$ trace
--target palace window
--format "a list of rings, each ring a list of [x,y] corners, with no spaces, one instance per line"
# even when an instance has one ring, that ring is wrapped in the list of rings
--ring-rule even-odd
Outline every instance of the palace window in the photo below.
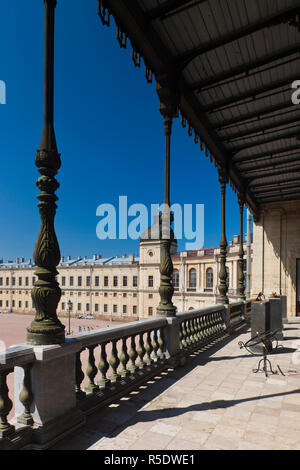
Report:
[[[127,276],[123,276],[123,287],[127,287]]]
[[[61,285],[64,286],[65,286],[65,282],[66,280],[65,276],[62,276],[62,278]]]
[[[133,314],[137,314],[137,306],[133,306]]]
[[[191,268],[189,271],[189,288],[196,288],[196,270],[195,268]]]
[[[106,313],[108,310],[108,305],[106,304],[104,304],[104,312]]]
[[[91,279],[90,276],[87,276],[86,279],[86,286],[89,287],[90,287],[91,283],[91,281],[90,283]]]
[[[206,288],[208,288],[212,289],[213,287],[213,270],[212,268],[208,268],[206,271]]]
[[[70,286],[73,286],[74,284],[74,277],[72,276],[70,276]]]
[[[78,287],[81,287],[82,285],[82,277],[80,276],[78,276]]]
[[[99,276],[95,276],[95,286],[98,287],[99,287]]]
[[[137,287],[138,285],[138,277],[137,276],[133,276],[133,287]]]
[[[117,305],[114,304],[113,307],[113,313],[117,313]]]
[[[153,315],[153,307],[148,307],[148,315],[151,316]]]
[[[118,276],[114,276],[113,279],[113,286],[116,287],[118,286]]]
[[[153,287],[154,280],[153,279],[153,275],[149,276],[148,277],[148,287]]]
[[[173,287],[175,288],[179,288],[179,273],[178,269],[174,269],[173,272],[172,279]]]
[[[108,285],[108,276],[104,276],[104,286],[107,287]]]
[[[125,305],[123,305],[123,314],[126,314],[127,312],[127,306]]]

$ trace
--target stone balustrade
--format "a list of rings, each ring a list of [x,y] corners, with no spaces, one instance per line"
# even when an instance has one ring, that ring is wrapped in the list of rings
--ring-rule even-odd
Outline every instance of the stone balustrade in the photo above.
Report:
[[[35,448],[47,448],[59,439],[83,425],[87,415],[125,395],[164,370],[183,365],[192,352],[213,342],[218,338],[232,333],[235,329],[244,324],[245,317],[251,308],[251,301],[246,301],[227,305],[219,304],[204,308],[181,313],[171,318],[161,316],[142,321],[138,321],[104,329],[82,333],[67,337],[65,343],[59,345],[33,346],[25,344],[10,348],[0,354],[0,449]],[[14,373],[14,397],[11,397],[7,384],[7,375]],[[14,405],[15,416],[11,419],[7,419]]]

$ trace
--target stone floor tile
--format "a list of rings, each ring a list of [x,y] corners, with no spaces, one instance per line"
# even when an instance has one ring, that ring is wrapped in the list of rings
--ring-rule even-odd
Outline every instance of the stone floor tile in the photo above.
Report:
[[[182,426],[177,426],[160,422],[159,422],[156,424],[151,428],[150,427],[150,432],[162,434],[164,434],[168,436],[174,436],[180,432],[182,428],[180,427]]]
[[[216,434],[214,435],[212,434],[205,443],[204,448],[208,450],[236,450],[239,444],[239,440],[237,439],[233,439],[225,437],[221,435]]]
[[[191,441],[189,441],[179,438],[175,438],[166,446],[165,450],[201,450],[202,444]]]
[[[160,433],[149,432],[143,436],[128,447],[128,449],[135,450],[161,450],[165,449],[172,439],[172,436],[168,436]]]

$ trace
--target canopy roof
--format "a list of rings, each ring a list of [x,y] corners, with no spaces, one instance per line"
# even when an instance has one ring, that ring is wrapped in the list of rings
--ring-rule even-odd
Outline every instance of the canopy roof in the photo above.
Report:
[[[292,104],[292,83],[300,78],[300,11],[299,0],[206,0],[99,0],[99,14],[104,24],[108,24],[110,13],[114,17],[117,27],[117,37],[121,47],[126,47],[126,39],[129,38],[132,46],[132,58],[138,67],[144,59],[147,80],[151,82],[153,74],[158,82],[161,77],[173,76],[183,125],[216,164],[226,170],[232,187],[242,196],[252,213],[257,215],[262,203],[300,198],[300,105]]]

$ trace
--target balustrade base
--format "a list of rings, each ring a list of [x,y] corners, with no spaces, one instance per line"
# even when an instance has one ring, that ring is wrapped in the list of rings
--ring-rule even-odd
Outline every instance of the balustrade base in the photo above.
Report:
[[[76,408],[53,420],[41,426],[34,426],[33,431],[33,443],[41,446],[44,448],[48,448],[55,444],[58,441],[82,426],[86,423],[86,419],[84,413]]]
[[[12,427],[13,431],[0,440],[0,451],[5,450],[17,450],[21,449],[32,441],[32,427],[20,427],[14,418],[12,421],[16,425]]]
[[[1,429],[0,432],[0,439],[2,439],[11,436],[15,431],[15,427],[12,425],[8,425],[5,429]]]

